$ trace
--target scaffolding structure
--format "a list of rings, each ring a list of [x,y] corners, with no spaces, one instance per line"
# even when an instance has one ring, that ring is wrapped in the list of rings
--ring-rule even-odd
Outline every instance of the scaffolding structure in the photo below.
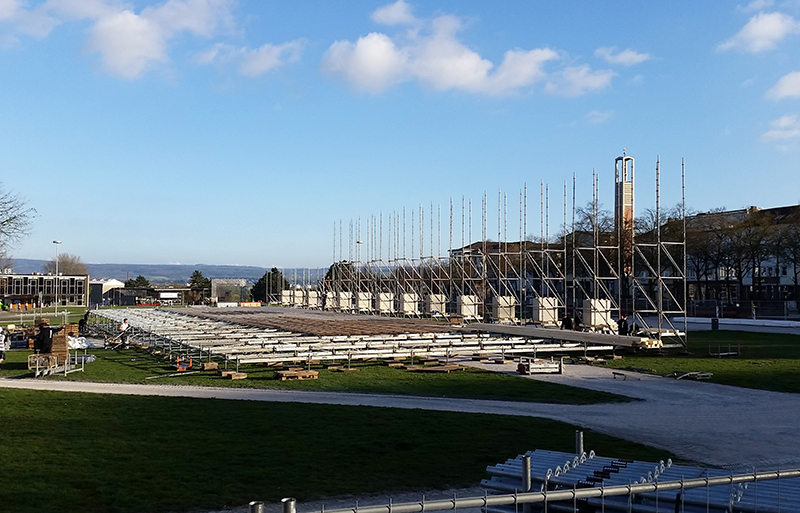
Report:
[[[528,235],[528,193],[526,184],[519,195],[519,239],[508,240],[508,194],[497,190],[496,240],[489,233],[489,194],[483,193],[480,216],[480,239],[473,238],[473,203],[462,196],[460,216],[461,246],[454,247],[455,222],[459,216],[451,198],[449,208],[449,225],[443,231],[441,205],[392,211],[385,224],[383,214],[350,222],[348,258],[342,254],[343,226],[339,220],[337,257],[337,230],[334,222],[334,262],[327,277],[318,284],[322,294],[338,299],[324,308],[381,315],[446,317],[507,323],[533,323],[551,327],[570,319],[570,323],[598,333],[618,333],[618,320],[629,315],[637,334],[645,333],[660,341],[665,336],[685,347],[686,326],[676,326],[672,317],[686,317],[685,169],[681,166],[682,191],[680,219],[661,220],[660,158],[656,164],[655,213],[652,226],[643,227],[634,217],[634,158],[624,153],[615,160],[614,214],[612,219],[601,210],[600,175],[592,171],[592,198],[588,208],[577,207],[577,179],[573,174],[571,206],[572,220],[568,226],[568,184],[564,182],[562,222],[559,232],[551,235],[550,186],[541,182],[538,238]],[[441,249],[443,236],[449,236],[449,249],[445,255]]]
[[[478,508],[484,513],[546,513],[550,511],[569,513],[610,511],[624,513],[795,513],[800,511],[800,500],[797,492],[800,469],[757,471],[743,470],[738,472],[674,464],[670,461],[648,462],[597,456],[594,451],[567,453],[537,449],[508,460],[504,463],[486,467],[490,478],[482,480],[481,485],[486,491],[483,496],[459,497],[426,501],[423,495],[422,501],[359,506],[357,500],[354,508],[322,509],[321,513],[418,513]]]

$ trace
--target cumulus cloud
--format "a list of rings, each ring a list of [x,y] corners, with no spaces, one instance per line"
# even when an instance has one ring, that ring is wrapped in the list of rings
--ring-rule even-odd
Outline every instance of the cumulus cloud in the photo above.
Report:
[[[748,4],[744,6],[739,6],[737,7],[740,11],[745,12],[752,12],[761,11],[771,7],[775,4],[773,0],[753,0]]]
[[[620,64],[625,66],[629,66],[641,63],[651,59],[650,55],[646,53],[640,53],[630,49],[626,49],[620,52],[616,52],[616,48],[612,47],[602,47],[595,50],[595,56],[601,58],[610,64]]]
[[[202,38],[211,38],[222,32],[235,30],[235,23],[232,11],[234,0],[170,0],[135,11],[122,0],[49,0],[30,10],[19,0],[0,0],[0,20],[12,23],[14,33],[45,37],[56,26],[62,23],[80,21],[89,21],[87,48],[90,52],[98,54],[103,68],[110,73],[126,79],[134,79],[142,76],[149,68],[169,62],[169,45],[176,37],[186,34]],[[265,45],[255,49],[213,48],[197,60],[213,61],[212,55],[225,53],[238,55],[240,73],[251,76],[260,75],[299,55],[301,43],[295,41],[277,45]]]
[[[769,90],[767,92],[765,96],[770,99],[777,100],[784,98],[796,98],[800,97],[800,72],[792,72],[783,77]]]
[[[323,59],[322,69],[331,74],[341,76],[358,90],[376,94],[405,79],[409,72],[407,51],[398,49],[392,40],[388,36],[378,33],[371,33],[361,38],[355,43],[348,41],[336,41],[328,50]]]
[[[413,24],[417,23],[417,19],[413,15],[411,6],[403,0],[399,0],[396,2],[379,8],[372,13],[371,18],[374,22],[386,25]]]
[[[0,21],[3,21],[13,19],[21,12],[23,6],[20,0],[0,0]]]
[[[20,0],[0,0],[0,23],[3,23],[5,30],[3,36],[5,45],[17,43],[19,36],[45,37],[61,22],[50,14],[46,3],[32,9],[27,9],[27,3]]]
[[[586,65],[574,67],[568,67],[555,74],[551,75],[545,87],[545,91],[553,95],[573,97],[582,95],[592,91],[603,89],[609,86],[613,77],[616,75],[613,71],[607,70],[599,70],[595,71]]]
[[[800,137],[800,121],[796,115],[785,115],[772,121],[770,124],[771,129],[763,134],[762,133],[761,139],[765,141],[794,139]]]
[[[254,77],[262,75],[287,63],[299,60],[304,44],[301,40],[297,40],[277,45],[267,44],[255,49],[240,47],[224,43],[218,43],[209,49],[195,56],[195,61],[201,64],[222,64],[235,63],[238,73],[245,76]]]
[[[343,79],[357,90],[377,94],[396,84],[410,80],[416,80],[423,85],[438,91],[455,90],[498,96],[518,94],[538,83],[544,83],[550,75],[545,69],[547,62],[560,60],[559,53],[547,47],[529,50],[513,49],[506,51],[501,62],[497,65],[462,42],[459,37],[463,25],[461,19],[452,15],[441,15],[429,20],[420,20],[414,16],[409,5],[401,0],[395,3],[382,7],[372,13],[372,20],[387,25],[410,25],[414,28],[394,37],[381,33],[371,33],[353,42],[345,40],[335,42],[324,55],[321,68],[327,73]],[[560,80],[564,86],[551,88],[556,94],[579,95],[591,90],[606,87],[614,75],[611,71],[594,71],[586,65],[581,68],[563,70]]]
[[[168,35],[153,21],[127,10],[100,18],[90,29],[90,38],[89,47],[91,51],[99,53],[105,68],[112,73],[127,79],[133,79],[141,75],[146,68],[156,62],[162,63],[167,61],[166,48],[166,40]]]
[[[742,29],[730,39],[718,45],[718,50],[723,51],[734,49],[742,50],[751,53],[758,53],[774,49],[782,41],[789,35],[800,33],[800,23],[791,16],[778,12],[760,13],[752,17]]]

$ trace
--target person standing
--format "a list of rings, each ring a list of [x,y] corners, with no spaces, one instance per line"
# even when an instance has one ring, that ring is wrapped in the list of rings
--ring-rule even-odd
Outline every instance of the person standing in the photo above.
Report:
[[[47,321],[42,321],[39,327],[39,331],[34,339],[34,352],[38,354],[49,354],[52,350],[52,343],[53,335],[61,330],[63,327],[50,327],[49,322]]]
[[[4,361],[5,357],[5,353],[10,347],[10,337],[6,335],[4,328],[0,328],[0,364]]]
[[[618,334],[622,336],[627,336],[629,333],[629,326],[627,316],[622,315],[617,322],[618,326]]]
[[[119,326],[120,334],[120,339],[122,344],[127,344],[128,332],[130,326],[127,318],[124,318],[123,323]]]
[[[80,335],[85,335],[87,330],[86,331],[88,320],[88,318],[90,314],[90,310],[87,310],[84,315],[79,321],[78,326]]]
[[[578,331],[583,331],[583,325],[582,320],[580,314],[576,311],[574,314],[574,318],[572,328],[573,326],[573,330]]]

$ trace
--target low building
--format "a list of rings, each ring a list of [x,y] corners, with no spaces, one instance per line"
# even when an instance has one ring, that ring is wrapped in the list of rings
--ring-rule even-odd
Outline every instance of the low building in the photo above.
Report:
[[[112,293],[113,289],[124,288],[124,282],[111,278],[113,279],[90,280],[90,307],[111,305]]]
[[[89,295],[89,275],[57,275],[39,273],[25,274],[5,274],[0,274],[0,301],[9,308],[17,308],[16,304],[21,308],[43,307],[54,306],[70,306],[87,307]]]

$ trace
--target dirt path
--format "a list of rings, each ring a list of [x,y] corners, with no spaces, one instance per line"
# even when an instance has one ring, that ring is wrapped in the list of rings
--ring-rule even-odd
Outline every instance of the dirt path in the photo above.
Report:
[[[46,381],[29,379],[1,379],[0,387],[112,394],[155,395],[179,397],[350,405],[543,417],[562,421],[668,450],[685,459],[723,467],[755,466],[759,468],[800,466],[800,446],[797,442],[797,427],[800,423],[800,394],[788,394],[630,374],[629,380],[614,379],[611,370],[584,366],[570,366],[566,375],[544,375],[531,378],[621,394],[643,400],[624,404],[568,405],[389,395],[175,386]],[[496,371],[513,372],[513,366],[464,362]]]

